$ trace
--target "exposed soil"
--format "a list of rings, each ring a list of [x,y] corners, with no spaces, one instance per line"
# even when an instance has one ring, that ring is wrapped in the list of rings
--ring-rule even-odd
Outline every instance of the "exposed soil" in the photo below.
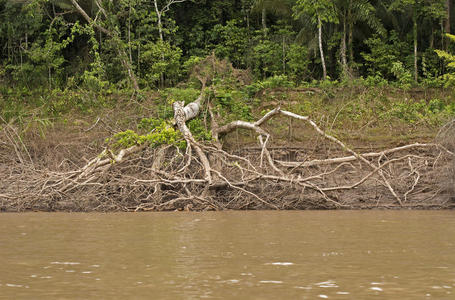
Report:
[[[236,121],[225,124],[217,124],[219,116],[213,113],[209,100],[205,107],[204,124],[210,123],[213,140],[209,142],[197,142],[185,124],[189,119],[182,102],[173,102],[175,129],[180,131],[187,145],[186,151],[170,144],[153,148],[146,144],[136,144],[128,148],[112,150],[104,140],[121,131],[137,128],[138,121],[149,116],[160,117],[159,109],[169,106],[159,100],[160,95],[152,93],[140,102],[116,100],[113,105],[86,114],[68,113],[47,127],[35,120],[21,126],[3,121],[0,127],[0,211],[139,211],[257,209],[369,209],[376,208],[399,209],[446,209],[455,207],[455,121],[450,122],[440,129],[434,126],[438,121],[430,117],[416,118],[416,111],[405,110],[415,100],[424,103],[439,97],[446,99],[450,98],[450,91],[441,90],[429,92],[357,88],[347,88],[337,91],[311,88],[293,89],[268,89],[258,93],[248,104],[255,121]],[[400,105],[390,111],[380,107],[394,101]],[[203,86],[198,100],[203,98],[206,80],[198,77]],[[229,65],[220,64],[222,70]]]
[[[117,122],[101,116],[97,123],[80,120],[70,126],[61,124],[47,130],[44,137],[32,129],[22,140],[14,139],[14,127],[5,127],[1,133],[0,144],[0,211],[105,211],[262,209],[444,209],[455,208],[455,166],[453,157],[444,150],[454,151],[454,128],[450,123],[442,131],[438,140],[445,148],[434,146],[418,146],[384,155],[367,158],[373,164],[384,165],[381,170],[368,177],[373,170],[357,159],[343,163],[308,166],[286,166],[286,161],[303,163],[351,155],[335,144],[329,142],[306,127],[295,126],[290,135],[273,140],[268,148],[275,163],[290,181],[280,180],[275,172],[260,159],[262,148],[258,146],[251,134],[242,130],[229,133],[223,139],[225,154],[219,156],[206,144],[208,156],[219,165],[220,173],[230,181],[215,182],[209,187],[199,184],[196,179],[203,172],[199,161],[195,158],[188,167],[184,176],[190,183],[177,182],[168,174],[175,174],[185,161],[176,148],[145,149],[133,155],[126,161],[114,165],[95,180],[60,192],[47,191],[48,187],[59,184],[60,174],[70,174],[83,167],[103,150],[104,141],[114,130]],[[396,143],[391,137],[378,139],[373,142],[356,137],[346,142],[358,153],[377,152],[415,142],[433,142],[428,137],[418,140]],[[246,175],[249,163],[259,167],[261,173],[271,177],[258,176],[254,178]],[[303,178],[312,178],[303,185],[296,181]],[[248,164],[227,154],[248,159]],[[354,187],[347,187],[363,180],[361,184]],[[158,156],[160,168],[155,173]],[[384,183],[386,178],[390,188]]]

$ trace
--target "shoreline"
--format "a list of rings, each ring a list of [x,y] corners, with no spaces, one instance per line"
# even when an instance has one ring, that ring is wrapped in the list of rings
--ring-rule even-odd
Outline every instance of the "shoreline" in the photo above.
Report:
[[[455,204],[455,164],[453,158],[453,122],[440,128],[423,119],[417,123],[409,123],[407,114],[403,120],[388,112],[388,121],[382,121],[369,111],[376,110],[384,103],[356,102],[352,98],[371,99],[363,95],[370,92],[373,98],[380,90],[359,90],[357,95],[347,90],[338,91],[343,101],[327,103],[322,93],[309,93],[291,89],[275,91],[259,95],[259,104],[251,107],[251,116],[258,119],[269,109],[275,107],[277,97],[286,98],[284,105],[289,112],[306,113],[318,122],[325,137],[303,122],[278,115],[262,127],[271,136],[266,153],[252,133],[239,128],[222,136],[220,152],[209,140],[197,142],[216,169],[212,174],[216,181],[212,183],[204,181],[202,163],[195,154],[189,160],[184,158],[184,150],[170,144],[153,147],[133,146],[135,152],[124,160],[113,152],[103,158],[99,155],[111,147],[106,139],[123,130],[137,128],[144,118],[154,114],[163,103],[154,95],[141,104],[118,99],[113,105],[84,114],[69,111],[45,128],[33,120],[25,128],[14,124],[3,124],[0,130],[0,149],[0,211],[92,211],[113,212],[117,211],[234,210],[382,209],[453,209]],[[88,167],[90,161],[99,161],[105,159],[89,182],[75,184],[73,175]],[[401,104],[402,91],[387,101],[394,107],[405,107]],[[370,110],[365,109],[342,114],[350,104],[370,106]],[[419,93],[430,99],[436,96],[429,93]],[[350,148],[352,152],[343,150],[338,142]],[[199,117],[203,127],[205,118]],[[326,139],[331,135],[335,140]]]

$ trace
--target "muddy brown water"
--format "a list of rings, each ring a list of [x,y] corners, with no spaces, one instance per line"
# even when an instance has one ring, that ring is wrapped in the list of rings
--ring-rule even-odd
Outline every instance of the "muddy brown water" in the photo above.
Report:
[[[455,299],[455,211],[321,211],[285,212],[256,211],[251,212],[96,214],[40,213],[0,214],[0,299],[289,299]]]

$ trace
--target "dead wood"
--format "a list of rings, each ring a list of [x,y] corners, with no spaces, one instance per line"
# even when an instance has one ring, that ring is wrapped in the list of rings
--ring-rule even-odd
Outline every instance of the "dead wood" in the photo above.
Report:
[[[25,149],[16,142],[5,143],[16,156],[19,164],[5,164],[0,185],[0,207],[4,210],[94,210],[99,211],[120,210],[125,211],[176,210],[274,209],[343,208],[402,207],[433,207],[439,203],[443,207],[450,207],[451,201],[438,199],[448,193],[448,189],[437,184],[437,175],[444,166],[453,162],[454,154],[448,148],[438,143],[424,144],[416,143],[382,151],[365,153],[357,153],[341,141],[325,132],[309,118],[276,108],[268,112],[256,122],[236,121],[213,128],[213,135],[221,145],[220,138],[227,133],[240,128],[252,130],[257,136],[261,151],[260,155],[248,154],[242,156],[227,152],[216,145],[199,143],[194,138],[185,123],[188,119],[183,103],[176,101],[174,105],[174,116],[177,126],[187,143],[187,148],[184,154],[175,146],[160,147],[154,150],[146,145],[133,146],[114,153],[108,148],[80,168],[61,172],[53,172],[43,169],[35,170],[31,164],[23,163],[26,156]],[[349,155],[333,158],[302,161],[277,161],[267,147],[272,136],[262,126],[272,118],[281,116],[291,117],[306,123],[328,142],[340,146],[337,153],[344,152]],[[4,127],[1,134],[11,136],[10,129]]]
[[[11,152],[12,157],[0,157],[4,163],[0,165],[0,209],[13,211],[38,210],[110,211],[263,209],[279,209],[405,207],[425,208],[438,206],[442,208],[453,206],[453,186],[441,184],[441,178],[453,176],[450,169],[454,161],[453,146],[440,143],[416,143],[375,152],[359,153],[340,140],[324,131],[311,118],[277,108],[271,110],[255,122],[239,120],[220,126],[209,105],[213,142],[197,142],[185,122],[196,116],[203,102],[205,81],[197,100],[185,106],[183,102],[177,101],[173,103],[175,124],[187,145],[185,151],[170,145],[152,148],[146,143],[115,151],[107,148],[79,168],[69,167],[60,171],[52,171],[44,167],[36,168],[24,144],[14,136],[14,127],[4,125],[0,132],[3,152]],[[288,161],[278,160],[269,146],[273,137],[263,126],[272,119],[281,117],[292,118],[306,124],[327,143],[338,146],[332,158]],[[238,129],[246,129],[256,134],[260,151],[259,155],[249,152],[239,156],[222,148],[223,135]],[[296,159],[306,155],[304,151],[291,147],[290,151],[297,152]]]

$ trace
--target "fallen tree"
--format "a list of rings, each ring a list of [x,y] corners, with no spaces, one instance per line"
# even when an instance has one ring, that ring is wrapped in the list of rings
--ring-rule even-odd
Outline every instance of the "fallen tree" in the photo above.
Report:
[[[108,146],[97,156],[80,167],[64,172],[34,168],[32,159],[10,124],[3,126],[2,132],[9,140],[5,143],[14,149],[19,164],[3,168],[0,186],[0,207],[4,210],[90,210],[107,211],[111,210],[134,211],[252,209],[361,208],[387,207],[440,208],[453,207],[453,180],[447,185],[441,184],[442,177],[453,176],[454,149],[443,143],[417,143],[366,153],[359,153],[342,141],[324,130],[309,118],[277,107],[269,111],[256,121],[235,120],[219,126],[220,119],[209,100],[204,103],[210,82],[213,77],[216,62],[211,58],[211,72],[199,70],[198,77],[202,84],[200,95],[196,100],[186,105],[180,101],[173,102],[174,120],[159,130],[178,132],[181,142],[155,143],[153,138],[136,139],[133,145],[119,149],[114,149]],[[298,153],[293,161],[277,159],[279,155],[268,147],[273,137],[265,127],[275,118],[290,118],[306,124],[326,143],[336,146],[332,158],[310,158],[302,151]],[[240,129],[247,130],[256,135],[260,151],[240,154],[223,148],[223,136]],[[212,139],[208,141],[196,140],[186,123],[199,115],[204,105],[210,117],[210,130]]]

